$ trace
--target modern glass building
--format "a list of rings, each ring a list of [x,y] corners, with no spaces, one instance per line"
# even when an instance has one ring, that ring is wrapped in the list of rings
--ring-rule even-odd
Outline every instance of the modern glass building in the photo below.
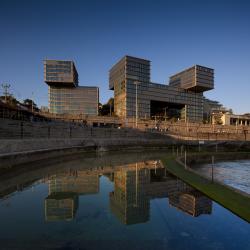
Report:
[[[109,88],[114,91],[114,112],[118,117],[127,118],[132,118],[137,116],[139,118],[151,118],[155,116],[175,117],[179,119],[193,121],[201,121],[203,118],[203,92],[214,88],[214,77],[213,69],[197,65],[194,66],[175,75],[170,77],[169,85],[165,85],[151,82],[150,77],[150,61],[129,56],[125,56],[116,64],[111,69],[109,75]]]
[[[78,85],[78,74],[73,61],[52,60],[45,60],[44,63],[44,81],[50,86],[54,86],[77,87]]]
[[[178,87],[197,93],[202,92],[213,89],[214,87],[214,70],[210,68],[204,67],[199,65],[195,65],[185,70],[170,77],[169,85]]]
[[[48,60],[44,60],[44,80],[49,86],[49,109],[50,113],[61,114],[68,114],[77,115],[81,114],[88,115],[98,115],[99,93],[99,88],[90,86],[78,86],[78,74],[74,64],[72,61]]]
[[[62,114],[75,114],[73,115],[81,114],[94,115],[98,115],[99,90],[98,87],[93,87],[81,86],[73,88],[58,87],[50,86],[49,89],[49,109],[51,113]]]

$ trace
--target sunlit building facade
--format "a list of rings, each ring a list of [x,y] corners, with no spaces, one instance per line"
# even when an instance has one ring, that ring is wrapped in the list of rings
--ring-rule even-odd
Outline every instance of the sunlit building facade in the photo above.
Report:
[[[114,91],[114,112],[118,117],[127,118],[131,118],[135,117],[137,112],[138,118],[151,118],[154,116],[162,116],[175,117],[183,120],[200,121],[203,119],[203,92],[214,88],[214,73],[213,69],[197,65],[194,66],[170,77],[169,85],[160,84],[151,82],[150,77],[150,61],[129,56],[125,56],[116,64],[111,69],[109,75],[109,88]]]
[[[78,85],[78,74],[75,66],[73,61],[52,60],[44,60],[44,80],[49,86],[53,86],[62,87],[62,86],[69,87],[77,87]]]
[[[57,114],[68,114],[77,115],[81,114],[88,115],[98,115],[99,93],[99,88],[90,86],[78,86],[78,74],[75,66],[72,61],[48,60],[44,60],[44,81],[48,84],[49,88],[49,112]]]
[[[81,86],[73,88],[61,88],[50,86],[49,89],[49,109],[51,113],[62,114],[72,114],[76,115],[81,114],[94,115],[98,115],[99,90],[97,87],[93,87]]]

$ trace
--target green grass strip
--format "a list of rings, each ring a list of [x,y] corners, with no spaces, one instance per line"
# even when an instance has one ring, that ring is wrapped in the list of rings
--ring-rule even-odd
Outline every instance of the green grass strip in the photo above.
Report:
[[[250,198],[232,189],[214,182],[209,181],[208,179],[204,178],[199,175],[187,170],[180,164],[176,161],[174,156],[167,156],[162,159],[162,162],[169,172],[173,174],[181,179],[188,184],[192,186],[209,197],[213,200],[220,204],[248,222],[250,222]]]

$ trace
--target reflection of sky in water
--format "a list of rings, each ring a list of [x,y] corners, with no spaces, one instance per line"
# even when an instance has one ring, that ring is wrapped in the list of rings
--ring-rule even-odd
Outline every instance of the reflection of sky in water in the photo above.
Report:
[[[241,190],[250,194],[250,161],[248,160],[240,160],[242,161],[226,162],[219,162],[214,164],[214,179],[215,179],[233,187]],[[196,170],[203,174],[204,174],[209,177],[211,177],[211,164],[206,164],[198,167]]]
[[[8,193],[7,198],[0,199],[0,246],[5,249],[55,249],[191,249],[249,249],[250,244],[249,233],[249,224],[175,177],[170,174],[153,160],[120,165],[111,172],[109,168],[101,167],[98,173],[98,167],[91,165],[92,170],[87,170],[79,166],[73,170],[69,168],[58,170],[54,173],[42,173],[39,181],[37,172],[33,170],[32,177],[36,176],[35,181],[27,181],[29,173],[25,173],[26,182],[24,186],[20,185],[20,180],[15,176],[6,181],[6,190],[0,185],[0,194]],[[19,185],[14,185],[18,179]]]

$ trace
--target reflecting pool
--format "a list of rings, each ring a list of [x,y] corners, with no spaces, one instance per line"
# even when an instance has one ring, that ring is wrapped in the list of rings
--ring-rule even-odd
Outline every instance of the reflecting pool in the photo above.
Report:
[[[160,163],[161,153],[142,153],[118,154],[110,154],[75,157],[53,161],[42,162],[2,172],[0,176],[0,249],[6,249],[250,249],[250,224],[243,220],[171,174]]]

